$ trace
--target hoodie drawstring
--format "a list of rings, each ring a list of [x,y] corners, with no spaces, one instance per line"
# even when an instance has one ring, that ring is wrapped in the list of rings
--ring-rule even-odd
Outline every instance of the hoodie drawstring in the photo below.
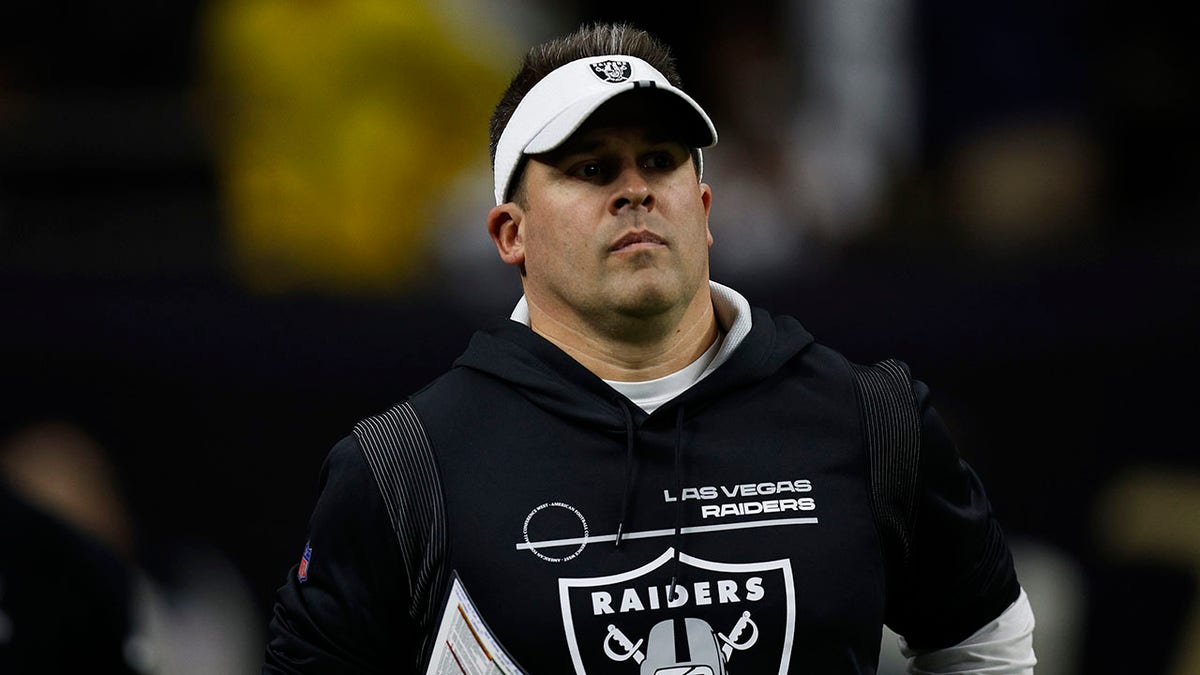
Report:
[[[684,416],[684,408],[681,404],[677,410],[676,421],[674,451],[674,470],[676,505],[673,553],[674,561],[671,581],[667,596],[669,602],[675,599],[675,589],[681,571],[680,554],[680,549],[682,537],[682,524],[683,504],[681,466],[682,450],[682,432]]]
[[[634,458],[634,440],[635,440],[632,414],[627,405],[622,404],[621,408],[625,415],[627,436],[627,448],[625,466],[625,478],[621,509],[615,540],[615,547],[620,549],[622,541],[624,524],[628,513],[628,509],[631,497],[631,488]]]
[[[676,500],[673,540],[673,569],[667,596],[669,602],[675,598],[675,591],[681,572],[680,550],[682,539],[683,496],[682,491],[682,436],[685,411],[682,405],[677,409],[674,439],[673,475]],[[620,515],[615,538],[615,548],[620,548],[623,540],[624,528],[632,495],[632,482],[635,446],[635,436],[632,413],[623,403],[621,407],[625,417],[626,427],[626,452],[624,485]]]

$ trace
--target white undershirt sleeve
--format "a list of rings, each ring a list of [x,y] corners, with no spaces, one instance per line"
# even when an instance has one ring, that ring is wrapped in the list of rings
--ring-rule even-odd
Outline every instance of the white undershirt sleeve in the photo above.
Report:
[[[1035,623],[1034,616],[1026,594],[1022,588],[1017,600],[998,617],[958,644],[944,649],[921,651],[910,649],[902,638],[899,639],[901,652],[908,660],[908,672],[913,675],[946,675],[950,674],[979,675],[1032,675],[1036,659],[1034,654],[1032,636]]]

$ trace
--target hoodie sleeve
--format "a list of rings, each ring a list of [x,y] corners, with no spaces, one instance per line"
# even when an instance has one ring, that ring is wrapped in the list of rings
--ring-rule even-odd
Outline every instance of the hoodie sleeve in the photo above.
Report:
[[[909,647],[919,650],[944,648],[961,642],[998,617],[1019,598],[1020,589],[1008,545],[978,476],[960,456],[943,421],[931,405],[928,387],[920,381],[912,382],[920,418],[920,457],[911,556],[905,569],[897,576],[887,624],[903,637]]]
[[[321,470],[319,498],[310,518],[309,538],[276,595],[263,674],[413,672],[418,648],[414,630],[407,615],[408,595],[399,545],[390,524],[380,492],[353,435],[340,441],[330,452]]]

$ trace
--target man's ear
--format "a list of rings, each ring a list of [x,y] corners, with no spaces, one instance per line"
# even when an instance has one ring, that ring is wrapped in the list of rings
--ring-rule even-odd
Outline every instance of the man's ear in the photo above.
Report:
[[[708,225],[708,218],[711,212],[712,200],[712,191],[710,186],[705,183],[699,183],[700,195],[704,209],[705,215],[707,243],[710,248],[713,244],[713,237],[710,229]]]
[[[525,258],[523,239],[523,211],[515,202],[506,202],[491,209],[487,216],[487,228],[502,261],[511,265],[523,265]]]

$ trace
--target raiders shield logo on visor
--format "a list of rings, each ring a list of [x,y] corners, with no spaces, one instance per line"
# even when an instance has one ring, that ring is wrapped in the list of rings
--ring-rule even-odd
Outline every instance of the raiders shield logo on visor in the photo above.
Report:
[[[591,68],[596,76],[609,83],[619,83],[628,80],[631,74],[631,66],[629,62],[616,60],[607,60],[591,64]]]

